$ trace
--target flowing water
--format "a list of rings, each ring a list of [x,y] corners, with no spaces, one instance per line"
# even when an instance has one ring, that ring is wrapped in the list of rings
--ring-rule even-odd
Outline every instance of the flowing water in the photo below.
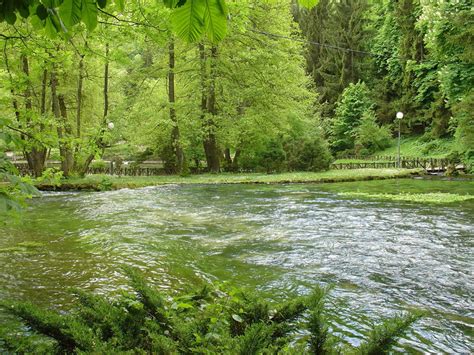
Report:
[[[474,182],[418,181],[409,179],[320,185],[211,185],[169,186],[95,193],[50,193],[33,202],[17,224],[0,227],[0,299],[28,299],[45,305],[54,304],[67,309],[72,301],[67,287],[77,287],[113,295],[126,284],[121,265],[132,265],[143,269],[147,276],[164,288],[175,287],[201,279],[233,282],[242,287],[253,288],[276,297],[307,292],[314,283],[334,284],[329,306],[333,317],[333,331],[354,345],[360,343],[372,323],[401,311],[420,309],[429,312],[399,344],[397,351],[469,353],[474,349],[473,329],[474,321],[473,291],[474,201],[439,205],[351,198],[337,193],[352,191],[379,193],[417,192],[447,192],[474,195]]]

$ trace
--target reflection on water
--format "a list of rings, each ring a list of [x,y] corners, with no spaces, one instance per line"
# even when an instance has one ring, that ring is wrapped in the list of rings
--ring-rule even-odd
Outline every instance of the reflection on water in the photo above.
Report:
[[[202,279],[225,280],[281,295],[291,292],[306,292],[313,283],[330,283],[335,285],[330,307],[335,320],[333,329],[354,345],[358,343],[372,323],[383,317],[414,308],[428,310],[430,315],[416,325],[414,331],[401,341],[399,350],[467,353],[473,349],[472,329],[474,324],[473,284],[474,203],[470,201],[459,204],[431,205],[401,202],[353,199],[337,195],[339,191],[395,192],[445,192],[474,194],[474,184],[470,182],[452,182],[397,180],[322,185],[295,185],[265,186],[259,185],[171,186],[99,193],[52,193],[34,202],[18,225],[0,229],[0,298],[33,299],[45,304],[53,302],[67,308],[71,300],[67,287],[72,286],[113,294],[126,283],[120,267],[126,264],[139,267],[161,287],[175,287]]]

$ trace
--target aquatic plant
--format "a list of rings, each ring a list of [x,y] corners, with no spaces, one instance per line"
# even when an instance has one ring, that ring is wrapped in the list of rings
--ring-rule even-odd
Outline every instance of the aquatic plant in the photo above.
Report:
[[[443,204],[448,203],[461,202],[469,200],[474,199],[474,195],[463,195],[451,193],[444,193],[440,192],[434,193],[402,193],[398,194],[378,193],[352,192],[343,192],[339,195],[355,198],[380,199],[386,200],[399,201],[413,202],[422,203],[430,203]]]
[[[309,296],[296,297],[278,304],[253,294],[229,287],[205,285],[196,291],[177,295],[166,294],[149,285],[137,270],[126,269],[133,292],[123,292],[120,298],[112,300],[79,290],[74,291],[78,302],[74,310],[66,314],[40,308],[32,303],[16,302],[1,304],[9,313],[17,316],[32,332],[0,328],[0,350],[17,352],[68,353],[115,353],[119,352],[171,354],[180,353],[219,353],[240,354],[301,353],[324,354],[341,353],[380,354],[387,353],[398,340],[420,316],[409,314],[387,320],[370,332],[367,340],[357,348],[341,345],[340,340],[330,333],[330,320],[325,309],[325,301],[330,289],[316,286]]]

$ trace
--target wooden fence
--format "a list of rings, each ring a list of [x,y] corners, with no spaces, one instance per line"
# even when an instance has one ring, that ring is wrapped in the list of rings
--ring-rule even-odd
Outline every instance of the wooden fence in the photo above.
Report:
[[[148,167],[139,167],[122,166],[118,167],[89,168],[86,174],[103,174],[123,176],[149,176],[166,175],[166,172],[164,168]]]
[[[464,166],[448,159],[420,158],[411,159],[403,158],[400,161],[400,168],[411,169],[421,168],[428,172],[443,172],[450,168],[458,170],[464,170]],[[379,161],[360,161],[341,163],[332,163],[330,168],[339,170],[348,169],[378,168],[398,168],[398,163],[397,158],[393,160],[386,159],[385,161],[377,160]]]
[[[125,176],[149,176],[166,175],[167,173],[163,167],[157,167],[156,164],[150,167],[146,164],[138,165],[122,165],[118,166],[110,163],[106,166],[100,167],[92,167],[88,169],[87,174],[99,174]],[[458,170],[465,170],[464,166],[454,161],[447,159],[439,159],[419,158],[411,159],[403,158],[400,162],[400,168],[413,169],[420,168],[430,173],[443,172],[449,169]],[[377,169],[398,168],[398,163],[396,159],[392,160],[369,160],[363,161],[359,159],[353,162],[337,163],[331,164],[331,169],[339,170],[352,169],[364,169],[368,168]],[[14,162],[21,175],[31,175],[30,171],[26,162]],[[54,164],[47,164],[48,167],[59,167],[56,163]],[[202,171],[191,171],[194,173],[198,173]]]
[[[166,175],[166,172],[164,168],[155,166],[151,167],[144,166],[124,165],[118,166],[111,164],[106,165],[108,166],[98,167],[90,167],[87,172],[87,174],[102,174],[107,175],[130,176],[149,176]],[[14,164],[18,170],[21,175],[31,175],[27,162],[14,162]],[[50,164],[45,165],[48,167],[55,167],[59,169],[61,165],[48,163]]]

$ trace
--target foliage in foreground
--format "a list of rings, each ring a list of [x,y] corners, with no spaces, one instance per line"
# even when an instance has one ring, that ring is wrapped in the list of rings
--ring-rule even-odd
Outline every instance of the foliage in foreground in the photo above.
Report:
[[[382,354],[388,351],[419,317],[419,315],[401,315],[385,321],[370,332],[366,341],[357,349],[344,345],[331,334],[325,303],[329,288],[316,287],[309,296],[294,298],[279,304],[233,289],[225,291],[206,285],[196,292],[174,296],[164,294],[147,284],[137,271],[127,269],[133,293],[123,293],[119,299],[111,301],[102,296],[94,295],[77,290],[78,305],[70,314],[62,314],[49,310],[42,309],[30,303],[3,304],[8,312],[20,318],[34,333],[34,337],[6,330],[0,331],[0,348],[16,352],[79,353],[99,352],[104,353],[120,352],[170,354],[175,353],[234,353],[238,354],[301,353],[327,354],[338,353]],[[52,341],[38,341],[37,333],[44,335]]]

